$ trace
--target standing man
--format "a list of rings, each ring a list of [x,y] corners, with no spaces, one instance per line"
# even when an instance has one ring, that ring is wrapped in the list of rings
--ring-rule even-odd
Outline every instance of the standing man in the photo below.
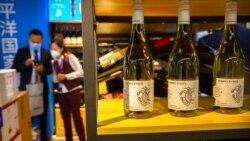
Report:
[[[19,89],[20,91],[25,90],[26,90],[26,84],[35,83],[36,83],[36,80],[37,76],[40,76],[40,80],[43,84],[43,100],[44,110],[43,114],[39,115],[39,119],[41,132],[41,141],[47,141],[46,128],[47,122],[46,117],[47,117],[48,95],[49,91],[48,88],[47,75],[51,73],[52,73],[51,58],[50,53],[44,49],[42,47],[42,43],[43,35],[41,31],[37,29],[34,29],[30,31],[29,36],[29,45],[23,48],[19,49],[15,57],[12,67],[13,68],[17,70],[17,72],[20,72],[20,84]]]

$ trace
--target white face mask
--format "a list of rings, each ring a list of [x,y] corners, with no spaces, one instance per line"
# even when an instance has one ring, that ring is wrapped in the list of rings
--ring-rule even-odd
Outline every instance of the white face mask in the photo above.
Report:
[[[60,55],[60,52],[53,50],[51,50],[51,57],[52,55],[53,59],[57,59]]]
[[[41,46],[41,43],[34,43],[31,41],[29,41],[29,45],[31,49],[36,50],[40,50]]]

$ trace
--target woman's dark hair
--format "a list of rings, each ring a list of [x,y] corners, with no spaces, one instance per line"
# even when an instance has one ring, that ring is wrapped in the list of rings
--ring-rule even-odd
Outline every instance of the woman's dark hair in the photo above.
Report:
[[[59,48],[63,49],[62,55],[63,54],[64,56],[65,53],[69,53],[69,52],[68,48],[64,46],[63,38],[64,40],[64,38],[62,34],[55,34],[54,39],[53,38],[52,43],[55,43]]]

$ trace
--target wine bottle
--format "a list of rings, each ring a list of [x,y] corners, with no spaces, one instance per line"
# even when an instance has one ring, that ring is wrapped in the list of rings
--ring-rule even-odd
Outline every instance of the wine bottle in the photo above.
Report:
[[[71,34],[70,41],[71,39],[71,44],[76,44],[77,42],[77,38],[75,26],[73,25],[71,28]]]
[[[199,64],[198,56],[196,50],[192,41],[190,27],[190,11],[189,0],[179,0],[178,15],[178,25],[177,29],[176,38],[173,48],[169,56],[168,67],[168,107],[171,115],[175,116],[184,117],[194,116],[197,114],[198,102],[198,86],[199,80],[198,82]]]
[[[67,44],[71,44],[71,39],[70,38],[71,34],[68,26],[65,26],[64,31],[64,43]]]
[[[78,27],[76,33],[77,31],[76,36],[77,34],[76,41],[77,44],[82,44],[82,33],[81,26]]]
[[[98,63],[98,73],[101,73],[113,67],[114,66],[121,64],[122,67],[122,63],[126,52],[128,48],[126,47],[124,48],[118,48],[100,57],[97,63]]]
[[[59,25],[55,25],[55,33],[60,33],[59,29]]]
[[[127,51],[124,59],[123,76],[123,82],[124,104],[124,108],[125,116],[132,118],[147,118],[152,115],[154,98],[154,90],[153,67],[153,60],[146,41],[145,30],[144,26],[143,5],[143,0],[133,0],[133,9],[132,26],[132,30]]]
[[[242,50],[239,46],[236,29],[237,19],[237,1],[228,1],[226,4],[224,34],[218,51],[215,56],[214,62],[213,83],[213,95],[215,99],[215,104],[218,108],[215,110],[218,112],[228,114],[233,114],[240,113],[243,105],[244,78],[244,71],[245,61],[244,56]]]
[[[64,32],[64,27],[65,26],[61,25],[59,27],[59,34],[63,35],[63,37],[65,37]]]

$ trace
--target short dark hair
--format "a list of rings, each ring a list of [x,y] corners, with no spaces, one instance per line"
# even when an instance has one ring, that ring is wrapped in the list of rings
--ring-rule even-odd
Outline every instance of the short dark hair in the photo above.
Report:
[[[29,32],[29,36],[34,35],[41,35],[39,36],[43,37],[43,34],[41,30],[37,29],[33,29]]]

